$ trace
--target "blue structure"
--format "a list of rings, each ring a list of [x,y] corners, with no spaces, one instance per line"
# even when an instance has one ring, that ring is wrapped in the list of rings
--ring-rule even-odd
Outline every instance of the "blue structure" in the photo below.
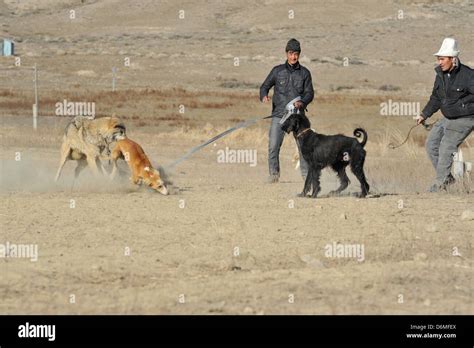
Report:
[[[2,43],[0,45],[1,51],[1,55],[6,56],[10,56],[14,55],[14,42],[10,40],[4,39]]]

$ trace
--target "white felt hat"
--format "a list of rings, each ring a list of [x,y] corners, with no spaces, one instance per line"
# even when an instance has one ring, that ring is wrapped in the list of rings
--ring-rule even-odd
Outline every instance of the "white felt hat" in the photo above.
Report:
[[[458,45],[456,40],[452,38],[445,38],[438,52],[433,55],[437,56],[452,57],[457,57],[460,52],[458,49]]]

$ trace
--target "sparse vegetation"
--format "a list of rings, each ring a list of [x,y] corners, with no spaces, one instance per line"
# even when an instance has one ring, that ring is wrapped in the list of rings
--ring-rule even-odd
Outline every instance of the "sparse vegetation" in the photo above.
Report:
[[[406,145],[393,151],[387,144],[401,142],[414,122],[411,116],[381,116],[380,105],[388,100],[423,103],[428,100],[433,82],[434,53],[446,27],[460,42],[463,62],[472,67],[472,1],[402,0],[359,2],[303,1],[192,1],[0,0],[1,30],[19,44],[15,47],[22,66],[16,66],[13,57],[0,57],[0,180],[2,240],[39,244],[39,262],[3,259],[0,280],[1,314],[357,314],[472,314],[472,234],[473,214],[472,175],[448,193],[426,194],[435,173],[423,147],[428,133],[421,126],[414,129]],[[278,185],[266,185],[269,119],[236,131],[196,153],[169,172],[176,193],[166,198],[131,187],[126,174],[123,181],[95,180],[86,171],[75,181],[73,161],[66,163],[63,182],[53,183],[59,159],[59,147],[69,117],[55,117],[55,103],[65,100],[96,103],[96,117],[116,115],[124,120],[129,138],[139,142],[154,164],[165,168],[189,150],[241,121],[270,115],[272,103],[260,103],[258,88],[272,67],[284,62],[284,44],[289,37],[297,37],[302,43],[301,63],[311,71],[317,96],[306,112],[317,132],[350,134],[360,125],[368,131],[366,175],[375,197],[362,199],[346,196],[310,200],[296,197],[303,181],[292,160],[297,151],[293,136],[286,136],[280,156],[281,180]],[[365,244],[365,260],[325,258],[324,245],[335,242]],[[257,166],[240,163],[217,163],[217,153],[227,148],[255,150]],[[33,78],[32,65],[38,64],[39,119],[37,131],[32,130]],[[322,178],[322,195],[338,186],[335,174],[325,169]],[[474,161],[472,134],[463,146],[465,159]],[[349,192],[360,191],[349,171]],[[78,9],[75,23],[68,20],[69,9]],[[186,20],[176,18],[181,4],[186,12]],[[67,301],[71,292],[78,296],[74,306]],[[112,92],[112,68],[116,68],[115,92]],[[404,9],[405,19],[396,19],[398,9]],[[186,305],[177,301],[179,294],[186,294]],[[287,18],[290,7],[296,14],[294,21]],[[130,246],[132,255],[124,257],[124,248]],[[453,247],[458,246],[461,256],[453,256]],[[289,293],[296,295],[294,303],[287,302]],[[239,257],[232,253],[239,246]]]

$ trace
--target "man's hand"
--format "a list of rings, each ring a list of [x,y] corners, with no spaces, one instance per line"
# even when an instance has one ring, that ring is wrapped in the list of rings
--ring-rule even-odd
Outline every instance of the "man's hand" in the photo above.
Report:
[[[422,124],[424,123],[425,119],[423,116],[419,115],[415,117],[415,120],[417,125]]]
[[[297,101],[292,105],[294,105],[296,109],[300,109],[304,107],[304,106],[303,102],[299,101]]]
[[[267,96],[266,96],[262,98],[262,102],[265,103],[269,102],[270,100],[271,99]]]

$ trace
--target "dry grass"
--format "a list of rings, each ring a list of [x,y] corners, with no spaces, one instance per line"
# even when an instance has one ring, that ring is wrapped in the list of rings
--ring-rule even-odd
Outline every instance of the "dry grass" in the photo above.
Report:
[[[392,150],[386,145],[393,138],[387,130],[386,135],[375,141],[367,144],[368,156],[366,162],[366,173],[373,193],[397,193],[422,192],[426,190],[434,176],[434,172],[423,148],[411,141],[406,144],[398,150]],[[203,127],[199,128],[187,126],[182,126],[168,132],[157,133],[150,136],[149,130],[159,128],[143,120],[134,120],[133,138],[145,139],[143,144],[147,149],[160,148],[163,143],[185,143],[190,148],[197,145],[227,129],[227,127],[218,126],[208,123]],[[12,127],[3,128],[0,134],[3,146],[15,149],[34,147],[42,147],[57,149],[61,141],[62,125],[57,124],[52,130],[41,128],[36,132],[30,129],[20,132]],[[255,126],[244,130],[240,129],[219,140],[219,146],[242,149],[247,148],[256,149],[265,156],[268,142],[268,130],[263,127]],[[290,165],[290,159],[297,149],[291,137],[286,137],[282,150],[282,160]],[[465,194],[472,186],[472,178],[467,177],[465,182],[452,188],[452,193]],[[465,151],[465,156],[470,156],[470,151]],[[353,183],[357,180],[349,174]],[[147,128],[146,134],[141,130]],[[393,136],[398,140],[400,135]]]
[[[157,90],[148,89],[114,92],[77,92],[59,91],[42,96],[40,105],[43,113],[48,110],[52,111],[56,102],[65,99],[69,101],[95,101],[97,114],[104,117],[115,114],[123,119],[126,124],[130,138],[143,138],[145,146],[159,148],[161,143],[178,142],[186,144],[191,148],[222,132],[232,126],[252,116],[248,114],[248,100],[253,97],[250,93],[234,91],[228,92],[191,91],[180,88]],[[413,125],[412,120],[402,119],[386,119],[378,115],[378,104],[387,98],[378,96],[347,96],[336,94],[317,96],[318,114],[310,117],[315,128],[321,133],[330,134],[338,133],[351,134],[355,126],[363,126],[369,132],[369,140],[366,146],[367,154],[366,169],[370,184],[375,192],[409,192],[424,191],[432,179],[434,172],[425,152],[424,145],[428,133],[419,128],[413,130],[407,143],[396,149],[389,149],[389,143],[398,144],[405,139],[408,129]],[[34,132],[31,128],[21,129],[13,125],[5,124],[0,133],[3,146],[16,148],[27,147],[37,147],[58,148],[68,117],[50,117],[46,124],[40,116],[38,130]],[[268,142],[268,121],[263,121],[245,129],[240,129],[219,140],[219,145],[237,148],[249,148],[258,149],[259,153],[266,154]],[[2,114],[17,116],[30,114],[31,107],[26,93],[19,93],[9,90],[0,90],[0,108]],[[281,156],[292,158],[297,149],[291,137],[286,137]],[[465,160],[472,160],[473,155],[468,139],[463,146]],[[263,113],[268,112],[263,105],[257,105],[256,112]],[[185,113],[178,112],[179,105],[185,105]]]
[[[181,88],[129,90],[112,92],[108,91],[67,91],[57,90],[40,92],[39,99],[40,115],[47,116],[56,116],[56,103],[65,101],[72,102],[94,102],[96,106],[96,114],[102,116],[110,116],[114,114],[130,117],[136,115],[141,118],[151,118],[160,117],[161,113],[172,110],[176,112],[183,106],[186,113],[229,109],[249,98],[249,93],[221,92],[212,93],[204,91],[189,91]],[[13,91],[9,89],[0,90],[0,111],[2,115],[18,115],[31,114],[34,98],[31,93]],[[157,119],[166,120],[162,118]]]

